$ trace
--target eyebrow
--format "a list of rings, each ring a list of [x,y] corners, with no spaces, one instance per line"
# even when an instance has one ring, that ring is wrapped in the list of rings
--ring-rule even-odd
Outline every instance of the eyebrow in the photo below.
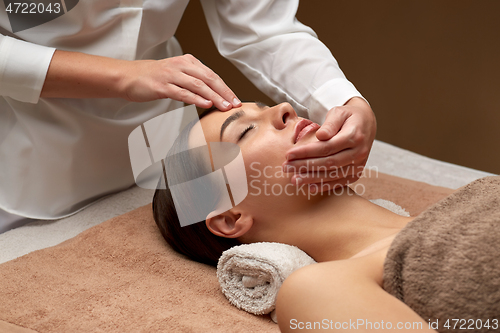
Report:
[[[233,114],[225,120],[221,127],[220,136],[220,141],[222,141],[222,137],[225,130],[231,123],[240,118],[246,115],[244,110],[241,110]],[[257,101],[257,102],[254,103],[258,106],[258,108],[262,110],[268,107],[266,104]]]
[[[233,114],[225,120],[221,127],[220,136],[220,141],[222,141],[222,137],[225,130],[231,123],[245,115],[245,111],[243,110],[241,110]]]

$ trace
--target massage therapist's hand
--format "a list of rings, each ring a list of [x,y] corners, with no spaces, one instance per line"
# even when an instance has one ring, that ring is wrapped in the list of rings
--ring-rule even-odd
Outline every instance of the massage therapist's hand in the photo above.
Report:
[[[328,112],[324,123],[316,133],[317,142],[290,149],[287,153],[287,160],[284,164],[285,170],[287,165],[300,172],[292,176],[292,183],[297,184],[317,184],[317,186],[311,186],[311,192],[328,190],[337,184],[344,186],[357,180],[360,176],[367,161],[370,150],[376,134],[376,119],[369,105],[362,98],[354,97],[343,106],[335,107]],[[307,173],[301,172],[307,169]]]
[[[142,60],[130,61],[91,55],[81,53],[56,50],[49,67],[42,91],[41,97],[78,98],[100,98],[117,97],[136,102],[145,102],[165,98],[169,98],[204,108],[208,108],[214,105],[222,112],[241,105],[237,97],[221,78],[192,55],[186,55],[157,60]]]
[[[185,55],[158,60],[141,60],[132,62],[123,83],[124,98],[131,101],[138,102],[148,101],[163,98],[169,98],[190,104],[194,104],[202,108],[208,108],[214,105],[220,110],[224,111],[242,105],[235,95],[219,76],[189,53]]]

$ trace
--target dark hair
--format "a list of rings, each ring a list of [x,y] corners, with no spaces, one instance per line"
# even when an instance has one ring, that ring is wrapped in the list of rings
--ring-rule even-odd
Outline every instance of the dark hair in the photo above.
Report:
[[[216,266],[219,258],[224,251],[234,246],[241,244],[236,238],[226,238],[214,235],[206,226],[204,221],[181,227],[174,203],[171,191],[168,187],[168,182],[165,178],[165,185],[166,189],[157,188],[153,197],[152,206],[154,219],[164,238],[171,247],[176,251],[196,261],[211,265]],[[192,179],[207,174],[213,170],[207,170],[204,163],[200,163],[196,154],[191,152],[195,150],[188,147],[189,132],[197,121],[193,121],[183,129],[179,136],[174,143],[167,157],[176,154],[182,159],[180,162],[185,167],[181,168],[176,168],[176,173],[165,175],[169,180],[171,184],[182,182],[183,179]],[[208,109],[200,115],[200,119],[214,110],[215,109]],[[183,200],[190,200],[189,194],[184,194]],[[213,201],[213,206],[215,209],[217,202]],[[177,169],[181,173],[177,175]]]

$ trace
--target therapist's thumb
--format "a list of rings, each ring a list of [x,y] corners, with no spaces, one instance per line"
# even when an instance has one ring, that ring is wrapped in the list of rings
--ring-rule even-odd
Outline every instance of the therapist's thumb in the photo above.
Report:
[[[340,106],[341,107],[335,107],[330,110],[327,114],[325,121],[321,126],[316,133],[317,139],[321,141],[325,141],[330,139],[339,132],[341,128],[347,119],[349,114],[345,108]]]

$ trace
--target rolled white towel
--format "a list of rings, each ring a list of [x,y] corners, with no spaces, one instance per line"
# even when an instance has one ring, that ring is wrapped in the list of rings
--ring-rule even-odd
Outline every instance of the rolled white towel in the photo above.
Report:
[[[309,255],[295,246],[279,243],[262,242],[260,243],[245,244],[233,247],[223,253],[218,262],[217,274],[223,293],[233,305],[248,312],[259,315],[268,313],[274,310],[277,294],[284,280],[295,270],[315,262]]]
[[[373,199],[369,201],[389,210],[399,215],[409,217],[410,215],[405,209],[391,201],[383,199]]]

